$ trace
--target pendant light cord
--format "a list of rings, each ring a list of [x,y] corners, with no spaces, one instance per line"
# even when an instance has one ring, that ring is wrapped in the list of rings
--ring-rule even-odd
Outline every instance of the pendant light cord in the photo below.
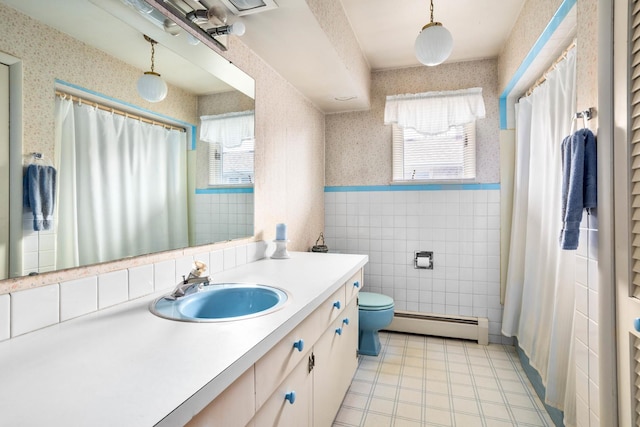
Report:
[[[433,23],[434,21],[434,11],[433,0],[431,0],[430,3],[430,22]]]
[[[151,72],[154,72],[154,68],[155,62],[154,64],[155,50],[155,43],[151,42]]]
[[[154,43],[151,43],[151,70],[152,74],[154,72],[153,69],[155,66],[156,46],[155,48]]]
[[[146,35],[144,35],[145,40],[149,42],[151,46],[151,72],[154,73],[155,61],[155,45],[157,42]]]

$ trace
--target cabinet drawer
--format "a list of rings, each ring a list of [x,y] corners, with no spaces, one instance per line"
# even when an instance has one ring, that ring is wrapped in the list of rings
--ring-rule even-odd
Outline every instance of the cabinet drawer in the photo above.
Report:
[[[186,424],[187,427],[221,426],[230,427],[239,426],[237,427],[245,426],[251,419],[255,413],[254,386],[254,367],[252,366],[222,393]]]
[[[346,302],[348,305],[362,288],[363,284],[363,277],[362,270],[360,270],[352,276],[345,284]]]
[[[326,330],[327,326],[339,316],[345,308],[346,305],[345,300],[345,293],[344,286],[342,286],[337,290],[324,302],[314,312],[318,328],[322,331]]]
[[[288,377],[276,388],[274,393],[267,399],[256,415],[253,421],[255,427],[291,426],[310,426],[312,413],[312,398],[313,388],[312,375],[308,369],[308,360],[306,359],[297,365]],[[286,399],[287,393],[295,393],[295,398],[292,403]]]

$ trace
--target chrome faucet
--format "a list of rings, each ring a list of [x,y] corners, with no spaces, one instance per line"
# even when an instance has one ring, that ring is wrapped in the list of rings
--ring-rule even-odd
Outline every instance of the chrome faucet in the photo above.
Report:
[[[165,299],[174,300],[197,292],[211,280],[209,276],[200,276],[206,270],[206,266],[203,262],[196,261],[194,270],[193,268],[187,277],[183,275],[183,280],[176,287],[172,293],[164,297]]]

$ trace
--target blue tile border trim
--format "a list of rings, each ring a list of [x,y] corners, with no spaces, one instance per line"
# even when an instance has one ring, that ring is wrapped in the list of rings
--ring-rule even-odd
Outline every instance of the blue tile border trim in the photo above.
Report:
[[[216,188],[196,189],[194,194],[239,194],[241,193],[250,194],[254,193],[254,187],[244,187],[236,188],[228,187],[226,188]]]
[[[407,185],[383,185],[361,186],[325,186],[324,191],[325,193],[336,192],[376,192],[399,191],[430,191],[465,190],[500,190],[500,183],[470,183],[468,184],[429,184]]]
[[[196,125],[159,113],[144,108],[106,95],[68,82],[59,79],[55,79],[55,83],[69,87],[118,104],[125,106],[130,109],[168,120],[169,121],[191,129],[191,149],[196,150]]]
[[[520,80],[528,68],[533,62],[544,46],[549,40],[572,8],[576,4],[577,0],[564,0],[548,24],[519,67],[516,71],[500,96],[499,102],[500,116],[500,129],[503,130],[507,129],[507,100],[518,81]]]

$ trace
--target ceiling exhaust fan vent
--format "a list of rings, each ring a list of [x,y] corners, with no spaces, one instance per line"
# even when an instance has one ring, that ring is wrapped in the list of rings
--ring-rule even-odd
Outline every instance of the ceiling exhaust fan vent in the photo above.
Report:
[[[278,6],[275,0],[219,0],[235,15],[240,16],[252,14],[274,9],[279,7]]]

